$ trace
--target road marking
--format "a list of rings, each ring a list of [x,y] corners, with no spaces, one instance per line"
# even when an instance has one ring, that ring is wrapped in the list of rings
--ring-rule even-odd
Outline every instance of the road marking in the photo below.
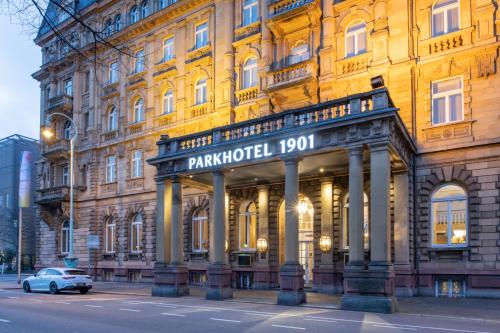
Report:
[[[480,331],[460,329],[446,328],[441,327],[421,326],[417,325],[399,324],[395,324],[379,322],[375,322],[359,320],[343,319],[337,318],[333,318],[317,317],[310,316],[305,318],[315,319],[334,320],[344,322],[354,322],[364,324],[379,325],[390,326],[394,326],[401,329],[405,327],[408,328],[424,329],[433,330],[437,330],[454,332],[471,333],[493,333],[486,331]]]
[[[160,304],[156,305],[157,307],[168,308],[174,308],[174,309],[178,307],[170,305],[163,305]]]
[[[278,325],[271,325],[272,327],[283,328],[291,329],[300,330],[304,330],[307,328],[299,327],[292,326]]]
[[[247,315],[262,316],[269,317],[273,317],[273,315],[258,313],[246,312],[243,314]]]
[[[102,306],[98,305],[85,305],[83,306],[94,308],[102,308]]]
[[[221,310],[217,310],[208,308],[196,308],[195,310],[199,311],[212,312],[221,312]]]
[[[237,323],[241,323],[241,321],[237,320],[233,320],[218,318],[210,318],[210,320],[218,321],[229,322]]]
[[[20,297],[16,297],[11,296],[7,298],[11,299],[17,299]]]
[[[335,323],[338,322],[334,320],[322,319],[316,319],[304,318],[305,321],[313,321],[322,322]]]
[[[10,320],[2,319],[0,319],[0,322],[6,323],[10,323]]]
[[[167,313],[162,313],[162,315],[171,316],[184,317],[187,315],[183,314]]]
[[[124,308],[126,309],[118,309],[121,311],[138,312],[141,312],[141,310],[135,309],[128,309]]]
[[[373,327],[384,328],[400,329],[403,330],[412,330],[414,331],[418,330],[416,328],[402,327],[398,326],[378,325],[372,325]]]
[[[36,299],[30,299],[31,301],[42,302],[42,300]]]
[[[60,304],[70,305],[71,303],[59,301],[56,301],[53,303]]]

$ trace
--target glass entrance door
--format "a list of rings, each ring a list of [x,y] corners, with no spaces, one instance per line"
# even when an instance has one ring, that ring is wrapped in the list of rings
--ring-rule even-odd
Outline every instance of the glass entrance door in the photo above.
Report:
[[[304,280],[305,286],[311,286],[313,279],[313,241],[299,241],[299,259],[300,263],[303,267],[305,272],[304,276]]]

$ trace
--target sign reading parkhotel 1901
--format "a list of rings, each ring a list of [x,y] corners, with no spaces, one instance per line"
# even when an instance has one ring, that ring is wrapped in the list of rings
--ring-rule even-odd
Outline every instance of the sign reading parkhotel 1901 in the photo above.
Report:
[[[257,159],[268,158],[279,155],[285,155],[298,152],[315,149],[314,134],[292,137],[285,139],[279,141],[277,145],[270,142],[267,142],[244,146],[219,152],[209,153],[197,156],[190,157],[188,160],[188,169],[193,170],[221,166],[246,161],[250,162]]]

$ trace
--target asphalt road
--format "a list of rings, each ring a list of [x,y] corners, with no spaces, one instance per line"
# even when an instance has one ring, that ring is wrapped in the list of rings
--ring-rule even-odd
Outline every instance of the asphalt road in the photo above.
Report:
[[[299,307],[287,307],[246,303],[231,301],[218,302],[205,300],[198,297],[185,297],[177,299],[90,293],[86,295],[68,292],[55,295],[40,293],[24,293],[19,290],[0,290],[0,332],[11,333],[62,332],[74,333],[97,332],[110,333],[147,332],[204,332],[257,332],[261,333],[300,332],[349,332],[357,332],[384,333],[389,332],[500,333],[500,308],[498,320],[493,320],[401,314],[388,315]]]

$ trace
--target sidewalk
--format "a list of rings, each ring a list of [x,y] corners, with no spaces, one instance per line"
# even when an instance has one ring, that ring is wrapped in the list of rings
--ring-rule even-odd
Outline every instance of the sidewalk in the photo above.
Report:
[[[422,297],[416,297],[412,298],[398,298],[399,307],[397,312],[420,316],[452,317],[469,318],[472,320],[500,320],[500,299],[458,298],[454,299],[446,298]],[[131,283],[107,282],[95,281],[92,292],[96,293],[137,296],[141,296],[146,297],[151,296],[151,283]],[[278,290],[233,290],[233,298],[224,302],[238,302],[264,304],[276,304]],[[300,306],[304,307],[309,307],[331,309],[339,309],[341,295],[329,295],[312,292],[307,292],[307,303]],[[15,279],[6,279],[4,280],[0,278],[0,289],[19,289]],[[204,298],[205,294],[203,287],[192,287],[190,289],[190,297],[197,298]]]

